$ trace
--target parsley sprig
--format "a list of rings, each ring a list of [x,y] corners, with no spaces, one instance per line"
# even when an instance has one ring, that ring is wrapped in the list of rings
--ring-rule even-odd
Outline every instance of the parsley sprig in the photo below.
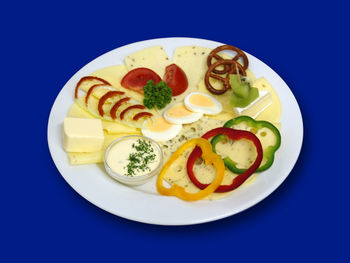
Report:
[[[130,154],[128,158],[129,164],[125,167],[124,167],[127,171],[127,176],[134,176],[136,172],[138,172],[143,171],[141,172],[151,171],[151,170],[148,165],[154,161],[156,156],[156,154],[154,154],[154,150],[150,142],[142,139],[138,139],[137,142],[132,144],[132,148],[133,148],[137,151],[130,153]]]
[[[168,86],[167,85],[165,81],[161,81],[157,84],[153,83],[155,82],[151,80],[149,80],[145,86],[143,88],[144,94],[144,98],[143,102],[144,106],[145,106],[150,109],[155,108],[161,109],[171,102],[172,94],[172,89]]]

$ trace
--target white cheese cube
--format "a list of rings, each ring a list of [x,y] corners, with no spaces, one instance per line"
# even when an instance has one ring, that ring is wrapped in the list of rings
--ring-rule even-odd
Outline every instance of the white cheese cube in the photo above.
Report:
[[[66,152],[92,152],[99,151],[102,149],[104,142],[104,136],[101,119],[93,119],[77,118],[67,117],[64,119],[63,130],[63,146]]]
[[[238,115],[247,115],[253,118],[255,118],[263,111],[272,104],[272,100],[271,93],[267,91],[263,90],[259,90],[259,97],[252,102],[250,104],[243,108],[236,107],[234,110]]]

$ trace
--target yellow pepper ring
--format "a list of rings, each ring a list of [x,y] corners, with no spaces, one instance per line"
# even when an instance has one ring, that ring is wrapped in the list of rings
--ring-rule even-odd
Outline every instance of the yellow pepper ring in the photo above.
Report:
[[[163,167],[158,177],[156,186],[159,193],[163,195],[171,196],[175,196],[186,201],[196,201],[202,199],[212,193],[220,186],[222,181],[224,177],[225,167],[224,163],[221,157],[212,151],[212,146],[208,140],[201,138],[196,138],[190,140],[186,142],[172,155],[168,161]],[[191,193],[187,192],[184,188],[180,186],[175,183],[169,188],[163,187],[163,178],[167,170],[182,153],[188,148],[198,146],[202,149],[202,158],[206,164],[213,164],[217,171],[217,174],[214,180],[206,188],[195,193]]]

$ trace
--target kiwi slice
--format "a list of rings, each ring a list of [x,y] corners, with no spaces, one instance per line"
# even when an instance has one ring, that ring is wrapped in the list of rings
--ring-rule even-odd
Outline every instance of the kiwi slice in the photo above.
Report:
[[[241,79],[237,79],[241,76],[233,75],[234,74],[230,75],[230,84],[233,91],[230,101],[230,102],[233,107],[238,107],[243,108],[247,106],[253,101],[259,97],[259,92],[257,88],[251,87],[250,83],[247,80],[243,78]]]

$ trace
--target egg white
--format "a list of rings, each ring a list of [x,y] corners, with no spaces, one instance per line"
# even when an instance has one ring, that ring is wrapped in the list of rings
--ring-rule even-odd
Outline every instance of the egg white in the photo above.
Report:
[[[170,109],[175,106],[182,104],[183,103],[179,103],[179,104],[172,105],[170,106],[164,111],[163,116],[167,122],[168,121],[169,123],[178,124],[187,124],[195,122],[199,120],[203,115],[202,113],[190,111],[193,112],[189,115],[181,117],[178,117],[170,116],[167,114]]]
[[[182,125],[180,124],[171,124],[170,128],[167,130],[160,132],[153,131],[150,129],[146,128],[142,128],[141,131],[143,135],[152,139],[156,141],[166,141],[171,139],[175,137],[181,131],[182,127]]]
[[[214,115],[219,114],[222,110],[222,104],[210,95],[200,92],[191,92],[185,97],[184,102],[186,108],[194,112],[210,115]],[[196,105],[190,102],[191,95],[192,96],[196,94],[199,94],[209,98],[213,101],[214,105],[214,106],[209,107]]]

